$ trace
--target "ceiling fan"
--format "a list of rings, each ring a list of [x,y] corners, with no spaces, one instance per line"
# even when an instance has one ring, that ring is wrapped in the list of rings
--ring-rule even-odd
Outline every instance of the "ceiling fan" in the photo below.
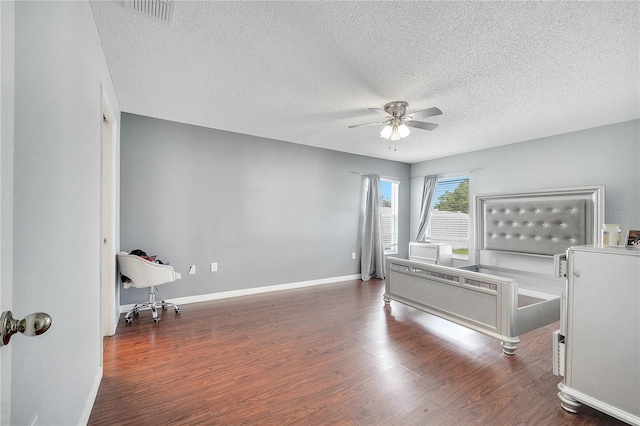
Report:
[[[380,134],[381,137],[395,141],[405,137],[410,133],[409,127],[432,131],[439,126],[436,124],[415,120],[419,118],[425,118],[435,116],[442,114],[441,110],[435,107],[409,113],[407,113],[408,103],[403,101],[395,101],[385,104],[384,109],[376,108],[369,108],[369,110],[387,117],[384,121],[347,126],[350,128],[386,124]]]

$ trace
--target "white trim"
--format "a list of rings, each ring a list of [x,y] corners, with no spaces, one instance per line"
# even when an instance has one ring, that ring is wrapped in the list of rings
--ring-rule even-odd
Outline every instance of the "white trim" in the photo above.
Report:
[[[118,312],[118,303],[116,299],[116,291],[118,279],[116,271],[116,216],[117,212],[116,197],[117,182],[116,177],[116,165],[118,124],[105,85],[101,83],[100,88],[101,114],[100,119],[100,145],[101,149],[100,162],[100,189],[101,193],[100,230],[100,284],[101,304],[100,308],[101,336],[111,336],[115,334],[119,317]],[[105,136],[103,116],[106,120],[109,131]],[[108,157],[108,170],[104,170],[106,153]],[[109,191],[107,203],[105,203],[105,191]],[[108,222],[106,225],[104,215],[108,215]],[[103,238],[107,238],[107,243],[103,244]],[[104,140],[106,135],[109,140]]]
[[[292,283],[236,290],[192,296],[183,297],[172,299],[166,299],[166,301],[179,305],[202,302],[250,295],[286,290],[333,283],[361,279],[361,274],[355,274],[346,276],[336,277],[314,280]],[[120,306],[120,313],[125,313],[134,307],[134,304]]]
[[[86,400],[85,405],[80,418],[77,424],[80,425],[87,425],[89,419],[96,399],[103,375],[103,369],[101,365],[98,370],[94,379],[93,384],[90,390]]]

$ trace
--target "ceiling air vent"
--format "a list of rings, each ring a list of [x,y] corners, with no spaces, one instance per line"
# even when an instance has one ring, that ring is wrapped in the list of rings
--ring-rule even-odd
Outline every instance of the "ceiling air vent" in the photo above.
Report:
[[[126,8],[135,10],[139,12],[170,24],[172,23],[175,3],[175,0],[124,0],[124,4]]]

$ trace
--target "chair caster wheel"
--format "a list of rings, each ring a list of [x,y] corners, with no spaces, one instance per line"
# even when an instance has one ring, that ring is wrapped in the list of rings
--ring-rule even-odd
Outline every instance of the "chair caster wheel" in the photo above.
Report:
[[[160,320],[160,318],[153,318],[154,323],[158,323]]]
[[[178,314],[181,312],[180,309],[175,309],[175,313]]]
[[[136,316],[140,315],[139,314],[139,313],[136,309],[136,312],[135,310],[133,314]]]
[[[132,320],[131,318],[125,318],[125,322],[128,324],[131,324]]]

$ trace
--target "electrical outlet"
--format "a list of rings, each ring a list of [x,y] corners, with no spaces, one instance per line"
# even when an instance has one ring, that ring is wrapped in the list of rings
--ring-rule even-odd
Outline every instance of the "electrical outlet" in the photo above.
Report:
[[[196,274],[196,265],[191,265],[189,268],[189,274],[191,275]]]
[[[211,272],[217,272],[218,268],[218,264],[216,263],[211,263]]]
[[[491,258],[491,265],[493,266],[497,266],[498,264],[498,259],[496,258]]]
[[[354,253],[356,252],[352,253],[352,260],[355,260],[356,258],[356,253]]]

